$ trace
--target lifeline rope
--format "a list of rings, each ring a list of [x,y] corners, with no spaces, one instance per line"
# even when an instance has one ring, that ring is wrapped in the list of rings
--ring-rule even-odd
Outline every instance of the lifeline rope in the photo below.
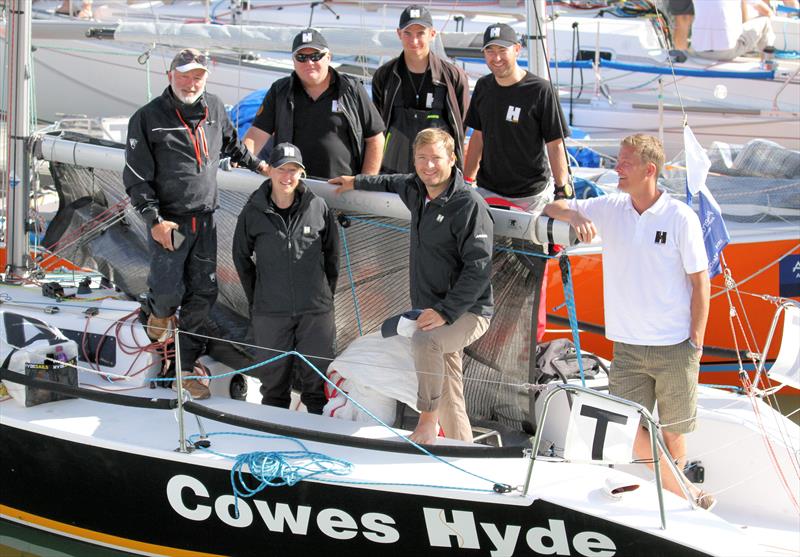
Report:
[[[377,423],[405,442],[414,447],[422,453],[443,464],[482,481],[494,484],[491,490],[470,489],[477,491],[505,493],[510,492],[512,488],[506,484],[497,482],[463,468],[446,460],[439,456],[432,453],[427,449],[396,430],[382,420],[350,396],[332,381],[302,354],[294,351],[289,351],[269,359],[235,371],[207,377],[193,376],[186,376],[185,379],[197,379],[201,378],[216,379],[240,373],[244,373],[274,362],[285,357],[294,356],[300,359],[322,378],[324,382],[341,394]],[[152,378],[151,382],[172,381],[175,378]],[[370,485],[402,485],[400,484],[387,484],[383,482],[370,482]],[[469,489],[471,488],[452,488],[456,489]]]
[[[347,242],[347,238],[344,226],[340,226],[340,233],[342,240],[342,245],[344,250],[348,274],[353,301],[359,336],[363,336],[363,330],[361,321],[360,310],[354,277],[352,272],[352,268],[348,245]]]

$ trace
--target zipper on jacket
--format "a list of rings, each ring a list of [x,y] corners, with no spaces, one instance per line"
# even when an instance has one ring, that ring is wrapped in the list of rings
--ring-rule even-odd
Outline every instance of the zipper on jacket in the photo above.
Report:
[[[296,315],[296,304],[294,284],[292,273],[292,257],[293,253],[292,230],[292,217],[290,213],[288,217],[288,222],[284,223],[287,229],[288,245],[289,280],[291,293],[292,316]]]
[[[294,316],[296,312],[296,307],[295,294],[293,284],[294,283],[292,275],[292,257],[293,247],[291,227],[292,223],[292,216],[288,215],[288,223],[279,215],[275,213],[276,217],[282,224],[286,231],[287,239],[287,266],[289,278],[291,303],[291,315]]]

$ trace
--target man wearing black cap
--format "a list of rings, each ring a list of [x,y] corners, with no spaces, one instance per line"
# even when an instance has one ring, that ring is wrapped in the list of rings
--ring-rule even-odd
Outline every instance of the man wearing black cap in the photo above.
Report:
[[[385,173],[413,173],[412,143],[417,133],[423,129],[434,127],[443,129],[454,137],[458,168],[463,167],[463,146],[464,142],[463,123],[469,97],[468,79],[464,70],[442,59],[430,51],[436,34],[429,11],[423,6],[411,5],[402,12],[397,32],[403,47],[403,54],[379,67],[373,76],[372,87],[372,99],[387,126],[386,142],[381,170]]]
[[[493,24],[485,30],[483,41],[484,59],[492,73],[479,79],[475,87],[465,124],[473,129],[466,157],[464,176],[469,180],[476,180],[482,193],[503,196],[529,212],[540,212],[544,205],[552,199],[551,170],[555,185],[555,192],[558,197],[572,197],[567,162],[562,139],[569,135],[569,128],[563,116],[558,99],[549,82],[521,68],[517,63],[521,46],[516,34],[510,26],[503,24]]]
[[[257,154],[274,134],[274,143],[291,142],[299,147],[305,155],[308,176],[327,178],[344,174],[376,174],[380,169],[384,140],[384,126],[379,114],[370,101],[366,91],[360,82],[354,78],[339,73],[330,67],[331,53],[325,38],[315,29],[305,29],[294,38],[292,49],[294,71],[291,76],[276,81],[270,89],[243,141],[250,151]]]
[[[269,178],[253,193],[239,216],[232,246],[233,260],[249,303],[255,343],[266,350],[265,359],[271,358],[283,351],[294,351],[309,355],[308,359],[321,373],[325,372],[333,354],[335,334],[333,299],[338,277],[339,261],[338,232],[335,218],[323,199],[318,197],[303,184],[302,177],[305,168],[300,149],[289,143],[280,143],[271,151]],[[261,380],[262,403],[289,409],[292,381],[293,357],[285,357],[255,371]],[[321,414],[326,401],[323,390],[324,379],[304,362],[297,362],[296,369],[302,392],[301,399],[310,413]]]
[[[453,137],[441,129],[425,129],[413,140],[415,173],[372,176],[343,176],[329,181],[340,186],[338,193],[353,189],[396,193],[411,212],[410,263],[410,297],[414,308],[421,310],[416,318],[416,330],[410,335],[418,381],[417,407],[420,417],[411,439],[419,443],[433,443],[436,438],[438,421],[446,437],[472,442],[472,432],[463,394],[462,350],[482,336],[488,328],[493,311],[493,297],[491,281],[493,242],[493,220],[487,205],[474,189],[464,183],[461,171],[455,168],[455,149]]]
[[[251,155],[240,142],[219,98],[204,91],[209,69],[207,57],[196,49],[184,49],[174,57],[168,73],[169,85],[160,96],[135,112],[129,121],[123,182],[133,205],[143,215],[150,233],[151,266],[148,281],[149,291],[143,304],[144,314],[148,315],[148,334],[155,339],[162,335],[180,305],[178,328],[187,334],[180,339],[182,369],[191,374],[195,361],[203,352],[204,342],[197,336],[217,296],[216,270],[217,242],[213,213],[218,204],[216,175],[221,154],[256,172],[266,171],[266,163]],[[209,397],[208,388],[196,381],[188,381],[184,384],[196,399]]]

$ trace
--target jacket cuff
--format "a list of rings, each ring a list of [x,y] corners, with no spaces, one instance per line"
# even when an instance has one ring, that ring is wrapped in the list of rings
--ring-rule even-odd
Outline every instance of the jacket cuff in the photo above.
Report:
[[[158,223],[162,221],[159,211],[158,207],[154,205],[148,205],[141,210],[141,213],[146,223],[151,227]]]
[[[433,309],[443,317],[448,325],[451,325],[455,321],[450,314],[444,307],[442,303],[437,303],[439,304],[434,305],[432,309]]]
[[[259,173],[258,167],[264,162],[263,160],[255,156],[251,156],[251,164],[249,168],[252,172]]]

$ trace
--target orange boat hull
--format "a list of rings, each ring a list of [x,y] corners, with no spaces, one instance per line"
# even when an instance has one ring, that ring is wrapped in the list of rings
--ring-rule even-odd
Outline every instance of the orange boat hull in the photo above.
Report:
[[[779,268],[778,261],[787,254],[800,254],[800,242],[796,238],[764,242],[731,244],[724,249],[724,257],[738,285],[738,293],[729,291],[731,301],[742,321],[731,320],[729,298],[725,292],[725,280],[722,274],[712,280],[710,315],[705,338],[705,346],[729,351],[752,352],[760,353],[766,340],[776,307],[774,302],[766,300],[761,295],[778,297],[780,293]],[[613,344],[591,325],[602,327],[604,323],[601,254],[590,254],[570,257],[578,320],[583,324],[580,338],[581,348],[611,360]],[[548,332],[543,340],[572,335],[564,321],[568,317],[560,271],[557,261],[551,260],[548,264],[546,303],[548,318]],[[732,352],[728,357],[720,356],[704,356],[702,364],[729,363],[734,365],[714,367],[731,370],[701,372],[701,382],[706,383],[740,386],[735,356]],[[777,357],[782,330],[781,321],[769,351],[769,359]]]

